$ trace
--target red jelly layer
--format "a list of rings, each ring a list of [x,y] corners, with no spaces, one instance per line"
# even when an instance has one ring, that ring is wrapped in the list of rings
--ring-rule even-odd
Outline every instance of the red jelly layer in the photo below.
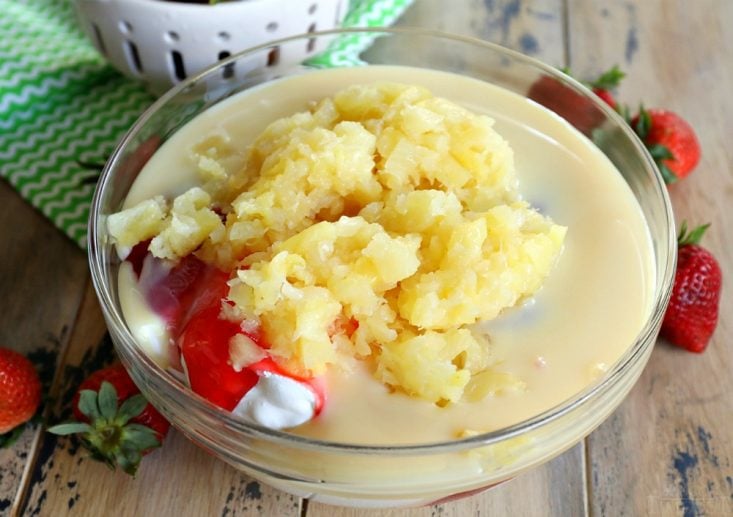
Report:
[[[220,318],[222,306],[228,293],[229,274],[206,264],[192,255],[183,258],[172,268],[169,263],[153,257],[147,251],[146,242],[138,245],[134,248],[128,258],[137,274],[140,288],[152,310],[165,320],[168,330],[184,361],[190,385],[194,391],[216,405],[230,411],[234,409],[245,394],[255,385],[262,374],[269,372],[293,378],[310,388],[317,397],[316,414],[321,411],[325,398],[325,390],[320,380],[298,377],[284,370],[269,357],[237,372],[230,364],[229,342],[237,334],[244,334],[263,349],[269,348],[258,330],[245,333],[238,322],[233,322]]]

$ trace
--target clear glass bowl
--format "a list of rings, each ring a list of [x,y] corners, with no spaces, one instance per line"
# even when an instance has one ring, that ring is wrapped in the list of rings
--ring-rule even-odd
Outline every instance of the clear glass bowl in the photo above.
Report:
[[[248,474],[285,491],[332,504],[375,507],[421,505],[478,491],[509,479],[565,451],[591,432],[619,405],[639,377],[653,348],[671,289],[676,254],[673,220],[666,188],[650,156],[623,120],[582,85],[544,64],[513,51],[483,41],[426,31],[382,29],[323,32],[285,39],[245,51],[172,89],[147,110],[123,139],[105,167],[94,198],[90,223],[90,264],[94,285],[119,356],[146,397],[182,432],[195,443]],[[301,61],[287,57],[303,46],[319,51],[340,37],[359,42],[366,50],[360,57],[363,64],[405,65],[451,72],[473,77],[535,99],[564,117],[593,140],[621,172],[642,208],[653,242],[656,280],[651,314],[625,355],[592,386],[553,409],[513,426],[485,434],[448,442],[409,446],[373,446],[318,441],[247,424],[190,392],[175,378],[155,364],[136,343],[121,312],[117,289],[118,259],[105,231],[105,215],[118,211],[140,169],[161,143],[197,114],[236,93],[284,76],[303,73],[324,60]],[[552,96],[537,94],[532,85],[549,80],[556,83]],[[354,65],[353,55],[339,66]],[[576,110],[581,99],[583,107],[581,117]]]

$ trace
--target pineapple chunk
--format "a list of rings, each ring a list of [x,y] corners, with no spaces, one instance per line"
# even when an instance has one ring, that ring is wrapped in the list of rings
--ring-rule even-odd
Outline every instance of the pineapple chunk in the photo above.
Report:
[[[290,370],[303,374],[319,375],[325,373],[327,366],[338,362],[337,350],[331,340],[329,332],[333,323],[341,313],[342,307],[327,289],[315,286],[309,286],[300,290],[298,297],[288,298],[278,305],[278,310],[266,313],[261,316],[262,328],[272,346],[270,352],[285,363]]]
[[[171,211],[165,222],[165,227],[150,243],[149,249],[154,256],[167,259],[178,259],[191,253],[203,243],[205,239],[218,230],[223,232],[223,225],[218,215],[208,207],[211,200],[210,195],[200,188],[194,187],[174,199]]]
[[[471,371],[456,365],[461,355],[475,344],[474,339],[468,329],[453,329],[443,333],[428,331],[419,335],[410,336],[405,334],[382,348],[376,376],[387,384],[399,388],[408,394],[435,402],[449,401],[454,402],[460,400],[464,389],[471,379]]]
[[[109,215],[107,219],[107,231],[117,245],[124,247],[131,247],[160,233],[165,226],[165,220],[168,210],[167,204],[162,196],[157,196],[151,199],[146,200],[132,207],[117,213]]]

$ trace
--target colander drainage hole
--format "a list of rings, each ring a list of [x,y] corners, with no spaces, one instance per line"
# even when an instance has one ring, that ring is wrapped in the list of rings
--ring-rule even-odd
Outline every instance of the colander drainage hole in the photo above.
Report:
[[[97,47],[102,54],[106,56],[107,54],[106,47],[103,39],[102,34],[99,28],[96,24],[91,24],[97,45]]]
[[[125,51],[128,63],[128,65],[133,72],[139,75],[143,72],[143,68],[138,51],[137,46],[131,40],[125,40]]]
[[[234,64],[233,62],[224,66],[222,73],[222,77],[225,79],[231,79],[234,75]],[[221,51],[218,55],[218,60],[221,61],[231,56],[230,52],[226,51]]]
[[[267,59],[267,66],[270,67],[276,66],[279,62],[280,58],[280,46],[276,46],[271,48],[268,54]]]
[[[335,23],[338,27],[341,21],[341,10],[342,6],[341,1],[339,1],[336,6],[336,11],[335,9],[336,14],[335,19]]]
[[[309,38],[306,49],[307,53],[311,53],[315,49],[316,39],[317,38]],[[314,33],[316,30],[316,25],[317,24],[313,23],[309,26],[308,31],[308,33]]]
[[[170,52],[171,61],[173,68],[173,73],[176,80],[181,81],[186,78],[186,75],[184,63],[183,56],[179,51],[174,50]]]
[[[119,22],[119,29],[121,33],[127,35],[133,32],[133,27],[131,23],[127,21],[123,20]]]

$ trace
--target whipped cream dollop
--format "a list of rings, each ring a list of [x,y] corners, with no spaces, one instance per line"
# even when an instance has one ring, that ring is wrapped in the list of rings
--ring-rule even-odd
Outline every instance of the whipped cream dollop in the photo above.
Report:
[[[278,430],[298,426],[310,420],[315,416],[317,404],[317,397],[313,390],[303,383],[289,377],[266,371],[261,374],[256,385],[248,391],[231,413],[239,416],[248,421],[268,428]]]

